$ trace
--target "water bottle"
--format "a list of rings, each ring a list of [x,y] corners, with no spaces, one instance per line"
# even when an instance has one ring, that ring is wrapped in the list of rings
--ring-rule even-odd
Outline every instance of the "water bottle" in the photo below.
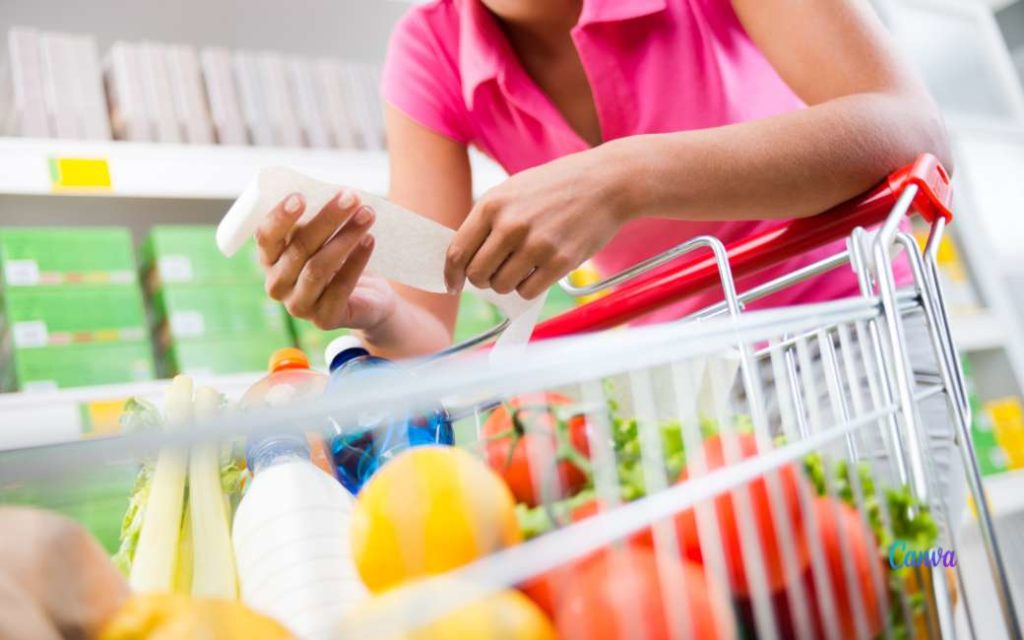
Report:
[[[357,493],[362,486],[378,468],[408,448],[422,445],[453,444],[454,440],[450,419],[442,408],[423,415],[361,415],[357,427],[343,427],[332,420],[333,437],[329,441],[339,481],[353,493]],[[378,375],[398,370],[395,364],[385,359],[371,355],[354,336],[342,336],[332,341],[325,350],[325,361],[329,364],[330,378],[327,387],[327,394],[344,394],[352,378]]]
[[[248,442],[246,454],[248,466],[254,476],[237,509],[232,528],[232,536],[242,601],[248,606],[278,620],[300,639],[333,638],[339,620],[367,599],[368,593],[359,576],[351,556],[350,521],[355,499],[340,484],[312,464],[306,440],[300,433],[255,437]]]
[[[293,348],[282,348],[272,354],[268,363],[268,374],[249,388],[240,400],[240,407],[243,411],[256,410],[263,408],[276,408],[306,401],[310,401],[321,397],[329,379],[325,374],[312,370],[307,355],[300,350]],[[307,438],[312,460],[315,465],[334,477],[336,472],[321,430],[317,429],[309,431]]]

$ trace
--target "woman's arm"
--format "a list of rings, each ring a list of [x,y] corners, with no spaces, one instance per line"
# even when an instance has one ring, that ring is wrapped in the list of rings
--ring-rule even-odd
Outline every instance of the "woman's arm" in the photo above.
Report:
[[[424,127],[388,105],[385,113],[389,148],[390,176],[390,200],[452,228],[458,228],[471,208],[471,177],[466,147]],[[401,299],[393,312],[380,325],[362,331],[365,340],[376,354],[395,357],[419,355],[436,351],[450,344],[458,307],[458,296],[433,294],[394,283],[390,283]]]
[[[869,188],[887,173],[913,160],[920,152],[931,152],[948,166],[949,156],[945,131],[936,106],[912,71],[896,56],[881,25],[864,0],[732,0],[743,26],[784,80],[809,105],[806,109],[762,120],[712,129],[624,138],[516,175],[477,202],[450,248],[445,278],[455,288],[467,279],[477,286],[534,297],[604,246],[624,223],[638,215],[703,220],[785,218],[812,215]]]
[[[633,197],[642,214],[704,219],[799,217],[818,213],[873,186],[885,173],[911,162],[921,152],[931,152],[949,167],[950,158],[946,135],[937,107],[917,77],[894,52],[882,25],[863,0],[733,0],[734,8],[745,29],[783,79],[810,108],[772,118],[709,130],[624,140],[608,153],[626,163],[639,179],[630,183],[637,193]]]

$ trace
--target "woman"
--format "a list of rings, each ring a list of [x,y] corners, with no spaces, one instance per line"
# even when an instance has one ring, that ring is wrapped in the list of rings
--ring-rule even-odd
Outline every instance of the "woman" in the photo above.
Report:
[[[864,0],[437,0],[411,10],[394,31],[383,76],[393,201],[458,230],[449,249],[445,275],[450,291],[459,291],[467,279],[475,286],[534,298],[591,256],[603,273],[611,273],[702,233],[728,241],[754,233],[777,219],[812,215],[869,188],[888,172],[929,151],[948,163],[947,139],[936,107],[919,80],[894,53],[883,28]],[[458,296],[427,293],[361,274],[373,247],[373,212],[344,190],[310,222],[296,225],[305,205],[297,193],[283,200],[257,233],[269,294],[319,326],[356,328],[373,351],[393,358],[437,351],[451,341]],[[848,270],[840,270],[775,295],[772,304],[818,301],[856,293],[856,283]],[[502,164],[512,177],[473,203],[467,148],[472,143]],[[835,252],[835,246],[794,258],[759,277],[758,282]],[[655,320],[679,316],[711,299],[686,300],[651,317]]]

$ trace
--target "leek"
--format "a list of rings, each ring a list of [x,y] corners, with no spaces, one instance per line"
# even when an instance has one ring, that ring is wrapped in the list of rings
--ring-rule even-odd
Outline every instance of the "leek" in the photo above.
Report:
[[[193,596],[232,599],[237,598],[237,590],[233,552],[227,506],[222,486],[218,446],[216,442],[202,443],[192,450],[189,465],[189,507],[193,548],[192,583],[191,592]],[[196,393],[196,418],[202,422],[215,418],[221,412],[222,396],[210,387],[200,387]]]
[[[141,529],[128,581],[135,592],[166,592],[174,589],[179,539],[182,520],[187,464],[186,453],[176,449],[164,449],[159,454],[155,464]],[[177,376],[172,382],[167,392],[165,411],[168,427],[173,428],[192,421],[192,380],[185,376]]]

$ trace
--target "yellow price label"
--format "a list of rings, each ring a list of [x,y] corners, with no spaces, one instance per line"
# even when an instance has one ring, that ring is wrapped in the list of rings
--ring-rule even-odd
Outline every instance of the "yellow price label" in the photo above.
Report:
[[[124,411],[125,399],[116,399],[112,400],[101,400],[93,401],[80,405],[80,410],[83,420],[83,434],[90,437],[111,435],[120,432],[120,419]]]
[[[49,163],[51,178],[51,183],[54,190],[109,190],[112,186],[109,164],[105,158],[87,158],[51,157]]]

